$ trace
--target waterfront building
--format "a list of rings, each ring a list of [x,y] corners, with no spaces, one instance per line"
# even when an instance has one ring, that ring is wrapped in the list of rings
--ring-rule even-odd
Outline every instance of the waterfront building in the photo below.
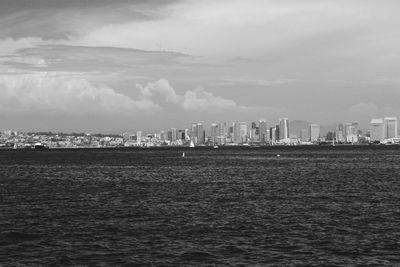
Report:
[[[276,136],[276,127],[271,127],[270,130],[270,140],[271,144],[273,144],[277,141]]]
[[[346,123],[345,126],[345,138],[347,143],[354,143],[358,142],[358,122],[355,122],[351,123]]]
[[[241,144],[240,131],[240,124],[238,122],[234,122],[232,128],[233,126],[233,133],[232,137],[233,143],[239,144],[240,142]]]
[[[259,140],[258,135],[259,137],[259,128],[255,122],[252,122],[251,124],[251,128],[249,133],[249,137],[251,142],[257,141]]]
[[[282,118],[284,119],[279,119],[279,140],[285,140],[289,139],[289,123],[288,118]]]
[[[211,125],[210,138],[211,138],[210,140],[212,144],[217,144],[218,142],[219,132],[219,128],[217,123],[212,123]]]
[[[227,134],[227,126],[225,122],[224,123],[220,123],[218,127],[219,132],[218,135],[218,144],[221,145],[226,144]]]
[[[267,133],[268,130],[266,120],[262,119],[260,120],[259,121],[259,141],[262,142],[267,142],[269,139],[269,137]]]
[[[136,135],[137,137],[137,144],[140,144],[142,140],[142,131],[137,131]]]
[[[167,141],[166,140],[166,136],[165,131],[161,130],[163,131],[160,131],[160,140],[163,142]]]
[[[317,142],[320,138],[320,126],[317,124],[311,124],[310,127],[310,141],[313,142]]]
[[[241,144],[247,142],[247,123],[245,122],[234,122],[233,125],[233,142],[237,144]]]
[[[397,138],[398,134],[397,117],[385,117],[384,120],[385,133],[385,137],[386,139],[391,138]]]
[[[302,128],[304,129],[301,129],[300,136],[300,141],[304,142],[307,141],[307,134],[306,129]]]
[[[195,144],[204,144],[205,140],[205,134],[202,123],[192,123],[191,135],[191,139],[194,143]]]
[[[173,142],[175,142],[178,138],[178,132],[177,128],[171,128],[171,137],[170,141]]]
[[[385,138],[385,124],[383,119],[372,119],[370,123],[370,140],[374,142],[375,141],[383,141]]]

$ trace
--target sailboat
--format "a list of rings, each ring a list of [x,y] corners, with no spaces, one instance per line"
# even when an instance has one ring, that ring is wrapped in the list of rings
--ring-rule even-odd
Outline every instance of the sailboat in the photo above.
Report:
[[[193,140],[190,142],[190,147],[193,148],[195,147]]]

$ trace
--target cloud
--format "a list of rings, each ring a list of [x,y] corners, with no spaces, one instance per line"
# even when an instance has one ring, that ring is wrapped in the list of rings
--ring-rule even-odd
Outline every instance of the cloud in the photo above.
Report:
[[[188,90],[182,95],[176,93],[175,89],[171,86],[168,80],[164,79],[160,79],[159,81],[153,83],[149,83],[145,86],[138,84],[137,87],[142,95],[154,101],[170,103],[175,104],[181,108],[188,111],[198,111],[202,112],[207,111],[218,111],[240,107],[232,100],[223,98],[219,96],[215,96],[212,92],[208,92],[201,88],[194,90]]]
[[[194,91],[187,91],[184,95],[183,99],[182,106],[185,110],[202,111],[207,111],[211,109],[214,110],[222,110],[234,108],[238,107],[236,103],[232,100],[223,98],[219,96],[215,96],[211,93],[203,90],[204,89],[198,89]]]
[[[17,52],[18,50],[26,48],[31,48],[43,43],[45,42],[40,38],[21,38],[17,39],[11,38],[2,38],[4,39],[0,39],[0,56],[6,56],[11,55]]]
[[[52,115],[80,115],[91,114],[96,115],[109,114],[124,114],[128,115],[137,112],[152,111],[159,110],[162,108],[148,99],[135,100],[125,95],[119,93],[106,85],[95,85],[89,82],[83,75],[67,73],[49,73],[37,72],[39,73],[19,74],[4,74],[0,75],[0,108],[3,113],[8,113]]]
[[[174,104],[178,103],[182,100],[182,96],[178,95],[169,83],[169,81],[165,79],[160,79],[160,80],[154,83],[149,83],[144,87],[138,83],[137,87],[139,88],[142,95],[151,98],[157,97],[158,96],[165,100],[168,103],[174,103]]]

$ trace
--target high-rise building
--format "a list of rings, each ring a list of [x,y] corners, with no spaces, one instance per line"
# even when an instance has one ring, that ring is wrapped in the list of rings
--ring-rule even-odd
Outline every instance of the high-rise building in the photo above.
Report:
[[[160,131],[160,140],[164,142],[165,142],[166,138],[166,136],[165,131],[161,130],[163,131]]]
[[[384,120],[385,134],[385,138],[397,138],[398,134],[397,117],[385,117]]]
[[[279,140],[285,140],[289,138],[289,122],[287,118],[284,118],[279,120]]]
[[[247,123],[245,122],[241,122],[239,123],[240,125],[240,135],[241,143],[246,143],[247,141]]]
[[[259,141],[262,142],[267,142],[269,138],[268,139],[267,130],[268,132],[266,120],[262,119],[260,120],[259,121]]]
[[[171,128],[171,137],[170,141],[173,142],[175,142],[178,138],[178,132],[177,128]]]
[[[191,141],[192,139],[195,144],[204,144],[205,140],[205,134],[202,123],[192,123],[191,136]]]
[[[254,122],[251,123],[251,128],[249,133],[249,137],[251,142],[258,141],[258,137],[259,129],[256,123]]]
[[[346,123],[345,126],[345,132],[346,142],[349,143],[354,143],[358,142],[358,131],[357,126],[358,128],[358,123]]]
[[[240,142],[241,144],[240,131],[240,124],[238,122],[234,122],[232,128],[233,126],[233,132],[232,139],[233,143],[239,144]]]
[[[219,133],[218,124],[216,123],[212,123],[211,125],[211,129],[210,134],[211,140],[210,140],[212,144],[217,144],[218,142]]]
[[[247,142],[247,123],[245,122],[234,122],[233,125],[233,142],[237,144],[239,144]]]
[[[373,141],[383,141],[385,138],[385,124],[383,120],[384,119],[372,119],[370,123],[370,140]]]
[[[310,127],[310,141],[313,142],[317,142],[319,140],[320,136],[320,126],[317,124],[311,124]]]
[[[137,131],[137,135],[136,133],[137,139],[137,143],[140,144],[141,144],[142,140],[142,131]]]
[[[270,130],[270,140],[271,144],[274,144],[277,140],[276,131],[276,127],[271,127]]]
[[[200,144],[204,144],[205,140],[205,134],[202,123],[197,123],[197,143]]]
[[[185,140],[190,140],[190,138],[189,129],[186,129],[184,130]]]
[[[218,138],[218,144],[221,145],[225,144],[226,143],[227,133],[227,127],[226,123],[220,123],[218,127],[219,131]]]

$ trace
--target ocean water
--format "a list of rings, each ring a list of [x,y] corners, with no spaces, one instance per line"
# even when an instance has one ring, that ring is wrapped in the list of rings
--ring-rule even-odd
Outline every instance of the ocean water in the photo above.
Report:
[[[14,150],[0,150],[0,266],[221,266],[228,265],[245,266],[330,265],[389,266],[400,264],[400,148],[395,146],[379,147],[328,147],[163,149],[93,149],[36,151]]]

